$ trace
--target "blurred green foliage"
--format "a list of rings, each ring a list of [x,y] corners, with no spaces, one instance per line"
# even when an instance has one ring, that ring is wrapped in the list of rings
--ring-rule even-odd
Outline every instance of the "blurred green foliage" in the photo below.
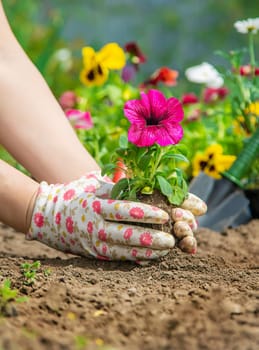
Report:
[[[165,65],[180,72],[181,86],[176,89],[184,92],[189,83],[184,78],[183,72],[187,67],[206,61],[212,64],[225,64],[224,60],[214,54],[215,50],[225,51],[246,45],[246,37],[236,33],[233,24],[236,20],[257,16],[258,5],[256,1],[237,0],[233,1],[217,0],[188,0],[181,2],[174,0],[133,0],[129,1],[109,0],[76,0],[72,2],[64,0],[25,0],[21,1],[11,0],[2,0],[12,27],[18,39],[44,76],[55,95],[59,96],[62,91],[74,88],[78,82],[78,74],[81,55],[80,51],[82,46],[89,45],[98,48],[109,42],[114,41],[123,46],[127,41],[136,41],[148,58],[147,63],[141,67],[140,75],[145,78],[161,65]],[[63,60],[55,53],[62,48],[67,48],[73,58],[71,64],[65,65]],[[198,87],[192,85],[193,91]],[[259,43],[257,36],[255,44]]]

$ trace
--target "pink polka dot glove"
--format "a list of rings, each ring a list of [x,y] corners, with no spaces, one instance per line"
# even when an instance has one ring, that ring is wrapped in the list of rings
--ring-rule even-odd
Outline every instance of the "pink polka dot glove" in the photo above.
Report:
[[[157,208],[141,203],[107,199],[113,184],[109,178],[101,177],[100,172],[92,172],[75,181],[65,184],[48,185],[45,181],[40,184],[33,211],[31,224],[27,239],[35,239],[47,245],[62,251],[84,256],[92,256],[100,259],[111,260],[129,260],[140,261],[158,258],[167,254],[175,244],[175,239],[171,234],[144,227],[144,223],[165,223],[169,218],[167,213]],[[143,223],[139,227],[127,222]]]

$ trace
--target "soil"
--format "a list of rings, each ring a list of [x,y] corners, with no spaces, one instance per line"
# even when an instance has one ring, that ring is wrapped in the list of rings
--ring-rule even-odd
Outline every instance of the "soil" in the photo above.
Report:
[[[245,225],[230,229],[222,234],[201,227],[197,233],[198,249],[197,255],[188,255],[175,248],[164,258],[147,266],[141,266],[126,262],[110,262],[91,260],[60,253],[37,242],[26,241],[22,235],[3,225],[0,228],[1,254],[0,283],[9,278],[13,289],[17,289],[19,296],[28,296],[28,301],[8,303],[5,313],[0,319],[0,349],[9,350],[40,349],[53,350],[79,349],[134,350],[194,350],[198,349],[225,350],[259,350],[259,220],[254,220]],[[26,281],[21,271],[21,264],[40,261],[41,265],[35,276],[35,282],[30,286],[26,285]]]

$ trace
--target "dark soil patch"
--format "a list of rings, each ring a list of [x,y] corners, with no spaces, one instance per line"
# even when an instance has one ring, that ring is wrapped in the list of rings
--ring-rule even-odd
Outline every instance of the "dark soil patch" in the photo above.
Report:
[[[88,349],[145,350],[194,350],[198,349],[225,350],[258,350],[259,343],[259,220],[253,220],[249,224],[227,230],[224,235],[203,228],[197,233],[198,251],[197,255],[188,255],[175,248],[171,253],[161,260],[144,267],[127,262],[106,262],[86,259],[60,253],[37,242],[25,241],[24,236],[4,226],[0,227],[0,262],[0,284],[6,279],[11,279],[13,288],[19,289],[19,295],[27,295],[30,299],[26,302],[13,304],[16,312],[12,316],[0,318],[0,348],[6,350],[44,350]],[[33,286],[24,285],[20,267],[22,263],[38,260],[42,263]]]

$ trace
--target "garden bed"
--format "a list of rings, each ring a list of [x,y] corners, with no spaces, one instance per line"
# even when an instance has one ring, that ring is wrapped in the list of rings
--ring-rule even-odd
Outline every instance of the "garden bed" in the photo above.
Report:
[[[179,350],[202,349],[255,350],[259,347],[259,220],[253,220],[249,224],[228,230],[223,235],[203,228],[197,233],[198,253],[193,256],[185,254],[176,249],[163,259],[143,268],[132,263],[106,262],[86,259],[60,253],[36,242],[25,241],[23,236],[4,226],[0,228],[1,253],[0,282],[10,278],[13,288],[20,290],[18,295],[27,295],[29,299],[25,302],[13,304],[12,316],[0,318],[0,349],[29,349],[38,350],[65,349],[161,350],[166,349]],[[41,264],[32,286],[26,286],[20,267],[25,262],[31,263],[38,259]]]

